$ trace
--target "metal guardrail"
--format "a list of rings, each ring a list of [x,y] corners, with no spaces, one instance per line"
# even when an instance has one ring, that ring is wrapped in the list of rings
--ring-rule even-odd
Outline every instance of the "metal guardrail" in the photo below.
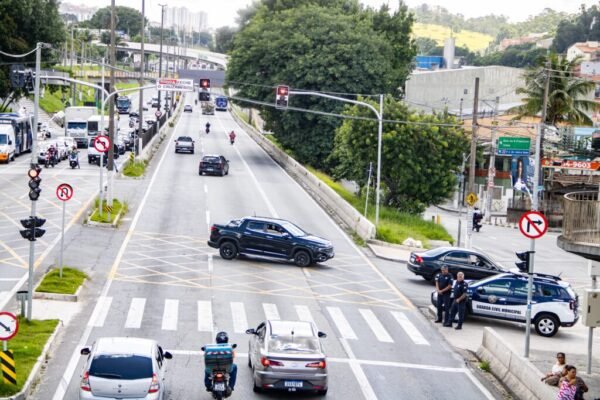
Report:
[[[588,192],[578,192],[566,194],[564,198],[563,236],[566,241],[594,246],[600,246],[600,196],[598,192],[586,191]]]

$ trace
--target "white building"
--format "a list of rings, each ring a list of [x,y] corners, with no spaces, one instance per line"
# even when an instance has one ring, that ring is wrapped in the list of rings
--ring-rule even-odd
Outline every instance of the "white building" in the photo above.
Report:
[[[598,54],[600,54],[600,42],[596,41],[590,41],[586,42],[582,42],[576,43],[569,47],[567,51],[567,60],[571,61],[577,57],[582,57],[583,61],[590,61],[595,59]]]
[[[173,28],[177,30],[182,30],[188,33],[205,31],[207,28],[207,14],[204,12],[198,12],[196,13],[192,12],[185,7],[167,7],[165,11],[165,27],[169,28]]]
[[[95,13],[98,9],[98,7],[92,7],[81,4],[77,5],[65,2],[59,2],[59,14],[74,14],[79,22],[90,20]]]

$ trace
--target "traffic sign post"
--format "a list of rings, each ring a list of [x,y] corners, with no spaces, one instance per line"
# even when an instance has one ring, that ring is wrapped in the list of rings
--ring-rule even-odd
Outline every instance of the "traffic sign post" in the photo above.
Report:
[[[103,208],[103,189],[102,185],[103,177],[103,171],[104,153],[108,151],[110,147],[110,139],[106,136],[97,136],[94,140],[93,144],[95,149],[101,153],[100,156],[99,166],[100,176],[99,204],[98,213],[99,217],[102,218]],[[140,120],[140,127],[142,123]]]
[[[531,211],[523,214],[519,222],[519,228],[522,234],[528,238],[533,239],[538,239],[542,237],[547,231],[548,227],[548,222],[545,216],[539,212],[535,211]]]
[[[158,110],[155,112],[155,116],[158,120],[160,118],[162,114],[160,110]]]
[[[466,216],[467,219],[466,224],[467,234],[465,246],[467,248],[471,248],[472,243],[473,219],[473,206],[478,202],[478,196],[473,192],[469,192],[466,197],[466,201],[468,206]]]
[[[63,266],[64,239],[66,206],[66,202],[71,199],[74,193],[72,186],[68,184],[64,183],[58,186],[56,191],[57,197],[63,203],[62,212],[61,244],[59,256],[59,277],[62,278]]]
[[[0,312],[0,338],[3,342],[3,351],[0,353],[1,365],[4,381],[6,383],[16,384],[16,372],[13,352],[7,349],[7,341],[13,338],[17,334],[19,326],[17,318],[14,314],[7,312]]]

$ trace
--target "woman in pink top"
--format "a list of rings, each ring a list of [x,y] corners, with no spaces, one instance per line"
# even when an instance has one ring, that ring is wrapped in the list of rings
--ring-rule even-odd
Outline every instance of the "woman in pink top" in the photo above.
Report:
[[[577,388],[576,381],[576,367],[569,365],[564,368],[567,370],[567,375],[560,380],[559,386],[559,390],[557,400],[574,400]]]

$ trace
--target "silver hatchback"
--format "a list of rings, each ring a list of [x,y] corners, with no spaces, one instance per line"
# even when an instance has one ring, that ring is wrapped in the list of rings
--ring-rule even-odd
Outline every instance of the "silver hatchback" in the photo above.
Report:
[[[327,360],[320,339],[326,337],[325,333],[319,332],[313,322],[297,321],[268,320],[258,325],[257,329],[249,329],[245,332],[252,335],[249,344],[249,358],[248,365],[252,368],[254,391],[259,392],[266,389],[276,389],[290,392],[305,391],[312,391],[324,396],[328,389],[328,383]]]
[[[111,337],[98,339],[91,349],[86,347],[81,350],[81,354],[88,356],[81,378],[79,393],[79,400],[124,399],[164,400],[166,391],[164,380],[166,367],[165,360],[173,358],[169,352],[165,352],[154,340],[129,337]]]

